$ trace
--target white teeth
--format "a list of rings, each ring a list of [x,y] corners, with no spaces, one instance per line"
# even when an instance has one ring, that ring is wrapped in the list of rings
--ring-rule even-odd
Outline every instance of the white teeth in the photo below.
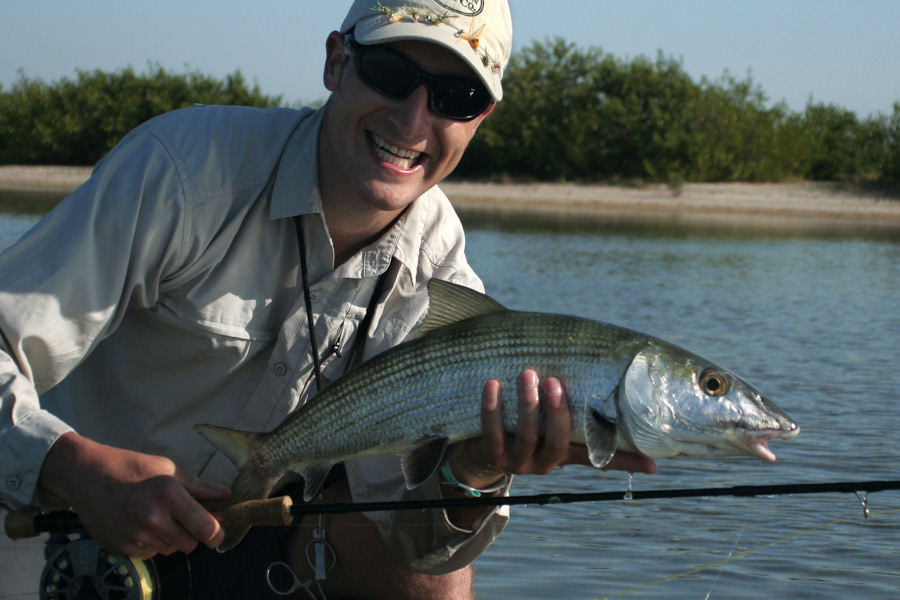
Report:
[[[383,138],[373,133],[371,136],[374,144],[376,155],[381,159],[394,165],[405,169],[409,169],[413,167],[421,156],[422,152],[417,152],[401,148],[389,142]]]

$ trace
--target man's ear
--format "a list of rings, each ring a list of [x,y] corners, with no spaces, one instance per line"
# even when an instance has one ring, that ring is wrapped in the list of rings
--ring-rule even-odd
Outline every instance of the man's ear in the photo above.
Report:
[[[333,31],[329,35],[326,41],[326,58],[323,77],[323,82],[326,89],[333,92],[337,89],[342,73],[347,56],[344,49],[344,36],[337,31]]]

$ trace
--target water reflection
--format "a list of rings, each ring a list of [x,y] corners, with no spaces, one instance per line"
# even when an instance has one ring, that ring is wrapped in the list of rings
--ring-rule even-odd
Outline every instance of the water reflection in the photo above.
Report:
[[[64,192],[54,191],[8,190],[0,189],[0,213],[39,215],[46,214],[68,194]]]
[[[536,231],[567,233],[588,233],[648,237],[724,239],[784,239],[789,238],[844,239],[881,239],[900,242],[900,223],[826,218],[815,219],[782,217],[749,216],[738,218],[723,215],[693,216],[654,215],[650,213],[631,214],[586,211],[582,212],[549,211],[529,214],[515,211],[460,207],[457,211],[467,228],[489,229],[515,232]]]

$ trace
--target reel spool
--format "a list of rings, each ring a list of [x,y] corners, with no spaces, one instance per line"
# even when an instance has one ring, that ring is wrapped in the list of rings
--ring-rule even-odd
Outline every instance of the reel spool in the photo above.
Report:
[[[51,546],[47,550],[49,558],[42,573],[40,583],[40,600],[157,600],[159,585],[154,565],[141,560],[107,552],[95,541],[87,538],[70,541],[65,541],[54,550]]]

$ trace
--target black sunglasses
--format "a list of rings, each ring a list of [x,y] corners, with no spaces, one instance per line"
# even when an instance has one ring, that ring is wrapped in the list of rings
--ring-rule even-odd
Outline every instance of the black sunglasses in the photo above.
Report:
[[[457,121],[470,121],[482,114],[493,104],[493,99],[485,86],[475,79],[456,76],[435,76],[421,70],[405,56],[383,45],[361,45],[349,34],[344,36],[345,49],[353,59],[359,77],[367,86],[384,95],[399,100],[407,98],[415,89],[424,84],[428,90],[429,110],[440,116]]]

